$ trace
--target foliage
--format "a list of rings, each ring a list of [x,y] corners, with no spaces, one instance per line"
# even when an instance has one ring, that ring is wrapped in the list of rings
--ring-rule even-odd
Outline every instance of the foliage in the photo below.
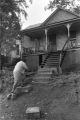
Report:
[[[50,0],[48,5],[46,9],[50,9],[53,10],[54,8],[61,7],[65,9],[68,9],[73,11],[79,14],[80,10],[80,5],[77,3],[79,3],[78,0],[76,4],[76,0]]]
[[[26,0],[0,0],[0,48],[1,50],[1,45],[3,45],[3,43],[6,43],[6,39],[8,44],[8,41],[15,40],[14,38],[15,38],[19,35],[21,27],[21,15],[23,15],[26,19],[27,15],[27,12],[25,11],[28,6],[28,0],[26,3]],[[30,0],[29,0],[30,2],[32,1]],[[13,45],[13,42],[12,43]],[[3,46],[2,47],[3,49]]]

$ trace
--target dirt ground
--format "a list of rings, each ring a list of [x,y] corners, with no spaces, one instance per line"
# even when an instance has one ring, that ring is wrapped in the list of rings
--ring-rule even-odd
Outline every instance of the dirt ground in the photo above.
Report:
[[[79,100],[80,95],[79,91],[80,87],[80,71],[72,73],[60,75],[61,76],[54,76],[52,80],[47,84],[48,83],[33,83],[33,90],[29,93],[24,94],[20,96],[15,100],[8,100],[6,99],[7,95],[11,89],[12,83],[13,83],[12,79],[12,75],[11,71],[7,71],[6,73],[5,71],[5,76],[2,76],[4,77],[0,79],[5,79],[6,83],[4,86],[5,90],[1,93],[0,94],[0,120],[28,120],[26,114],[26,109],[29,107],[33,107],[38,106],[44,114],[43,114],[42,118],[38,119],[39,120],[80,120],[80,98]],[[76,88],[78,92],[78,96],[76,93]],[[77,81],[77,85],[76,86],[75,80]]]

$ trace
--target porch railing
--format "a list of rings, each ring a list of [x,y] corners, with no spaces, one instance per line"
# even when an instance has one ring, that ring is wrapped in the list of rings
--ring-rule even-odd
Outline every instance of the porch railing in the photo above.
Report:
[[[67,45],[67,49],[76,48],[80,46],[78,44],[76,38],[72,38],[70,39],[69,40],[69,41]]]
[[[35,47],[31,47],[25,48],[23,46],[23,52],[26,54],[34,54],[38,52],[44,52],[45,51],[45,47],[43,46],[38,47],[40,48]]]
[[[76,38],[68,38],[68,39],[65,43],[61,51],[60,56],[59,65],[61,66],[63,61],[66,54],[66,50],[75,49],[76,48],[80,48],[80,43],[77,42]],[[64,51],[65,51],[65,52],[64,53]]]

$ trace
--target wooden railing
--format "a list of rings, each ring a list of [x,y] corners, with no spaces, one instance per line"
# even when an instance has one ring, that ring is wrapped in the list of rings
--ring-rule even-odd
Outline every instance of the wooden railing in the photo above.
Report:
[[[71,40],[70,38],[67,46],[67,49],[76,48],[80,46],[78,44],[76,38],[71,38]]]
[[[23,46],[23,50],[26,55],[27,53],[31,54],[39,52],[45,52],[45,47],[43,46],[38,47],[40,48],[32,47],[24,48]]]
[[[59,60],[59,64],[61,66],[64,59],[66,52],[63,51],[70,50],[70,49],[74,49],[74,48],[80,48],[80,44],[77,42],[76,38],[68,38],[68,40],[65,43],[62,49],[60,54],[60,60]],[[64,52],[64,53],[63,52]]]

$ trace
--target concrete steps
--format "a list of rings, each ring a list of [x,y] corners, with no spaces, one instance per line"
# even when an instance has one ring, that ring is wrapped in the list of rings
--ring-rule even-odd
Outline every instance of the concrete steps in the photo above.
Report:
[[[45,68],[39,68],[37,73],[34,77],[34,81],[37,82],[49,82],[50,81],[53,69],[52,68],[48,68],[44,67]]]
[[[59,64],[60,52],[52,52],[48,53],[45,59],[42,63],[42,66],[39,68],[37,73],[34,78],[34,81],[41,82],[49,82],[51,79],[52,74],[54,71],[54,74],[58,74],[57,67],[59,67]]]

